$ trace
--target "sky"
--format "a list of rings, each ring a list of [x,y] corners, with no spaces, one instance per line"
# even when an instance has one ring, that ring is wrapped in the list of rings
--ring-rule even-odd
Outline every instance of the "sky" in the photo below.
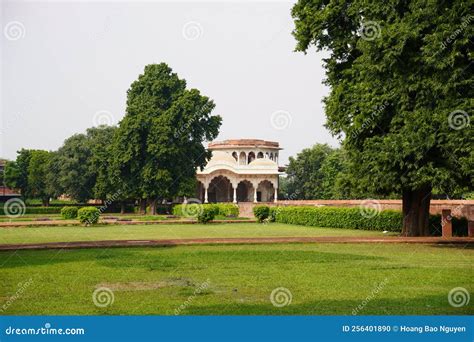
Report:
[[[296,42],[291,33],[294,25],[291,16],[293,2],[165,2],[161,1],[131,2],[1,1],[1,134],[0,157],[14,160],[17,150],[24,148],[55,150],[72,134],[85,132],[86,128],[103,124],[117,124],[125,114],[127,90],[147,64],[165,62],[182,78],[186,79],[189,88],[196,88],[215,101],[216,107],[212,114],[222,115],[223,121],[218,139],[252,138],[278,141],[283,150],[280,154],[280,164],[285,163],[289,157],[316,143],[327,143],[335,147],[339,144],[324,127],[325,118],[322,100],[328,93],[328,88],[322,84],[325,75],[322,61],[325,53],[312,50],[306,54],[294,51]]]

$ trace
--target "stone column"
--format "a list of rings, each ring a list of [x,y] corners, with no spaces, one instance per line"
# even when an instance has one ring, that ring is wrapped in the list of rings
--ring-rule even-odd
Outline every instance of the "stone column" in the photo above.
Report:
[[[451,214],[451,210],[449,209],[443,209],[442,212],[441,220],[442,232],[442,237],[445,238],[451,238],[452,236],[452,227]]]
[[[253,202],[256,203],[257,203],[257,187],[254,186],[254,198]]]
[[[208,203],[208,187],[205,187],[204,190],[204,203]]]
[[[275,187],[274,190],[274,202],[276,203],[278,200],[278,188]]]
[[[233,185],[233,203],[237,203],[237,187],[234,187]]]

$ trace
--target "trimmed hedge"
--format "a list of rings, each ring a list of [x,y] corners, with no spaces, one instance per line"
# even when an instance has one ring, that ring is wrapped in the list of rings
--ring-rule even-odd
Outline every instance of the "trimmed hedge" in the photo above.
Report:
[[[258,222],[262,222],[269,217],[271,209],[270,208],[270,207],[262,205],[258,205],[253,208],[254,217],[255,216]]]
[[[98,208],[94,207],[83,207],[78,210],[78,218],[80,222],[85,224],[88,225],[96,224],[99,220],[100,212]]]
[[[61,209],[61,214],[62,218],[67,219],[73,219],[77,218],[78,212],[78,207],[72,206],[66,206]]]
[[[188,204],[178,204],[173,206],[172,211],[173,215],[178,216],[194,216],[191,214],[195,213],[197,214],[205,209],[209,209],[214,212],[214,216],[239,217],[239,208],[236,204],[228,203],[216,203],[206,204],[190,203]],[[193,206],[201,206],[201,209],[196,208],[196,209],[190,207]],[[184,210],[184,213],[182,209],[186,207],[188,208]]]
[[[204,207],[197,217],[198,222],[201,223],[205,224],[213,220],[215,216],[215,208],[211,207]]]
[[[26,214],[60,214],[62,208],[60,207],[26,207],[25,215]],[[0,206],[0,215],[5,215],[4,208],[4,204],[3,202]]]
[[[369,217],[363,216],[358,208],[324,207],[316,207],[294,206],[282,207],[276,207],[268,208],[268,216],[269,221],[300,225],[322,227],[369,230],[401,232],[403,217],[402,212],[393,210],[383,210],[373,217]],[[457,236],[462,236],[467,235],[467,219],[463,218],[452,218],[453,234]],[[430,215],[430,227],[431,235],[441,235],[441,219],[440,215]],[[267,209],[260,208],[256,210],[264,213]],[[266,206],[258,206],[254,208]]]

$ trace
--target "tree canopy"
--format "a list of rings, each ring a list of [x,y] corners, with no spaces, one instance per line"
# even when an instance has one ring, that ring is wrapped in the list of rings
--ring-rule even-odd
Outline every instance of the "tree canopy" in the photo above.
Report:
[[[341,137],[353,163],[357,178],[366,188],[382,194],[395,192],[404,196],[404,235],[427,235],[429,204],[432,188],[448,193],[460,188],[472,191],[474,166],[473,132],[471,127],[474,93],[472,56],[474,27],[465,23],[472,21],[472,3],[461,1],[408,1],[394,0],[382,2],[378,1],[299,0],[292,11],[295,22],[294,35],[297,41],[297,50],[306,52],[312,46],[329,52],[329,57],[325,59],[326,83],[332,89],[324,101],[328,128],[335,135]]]

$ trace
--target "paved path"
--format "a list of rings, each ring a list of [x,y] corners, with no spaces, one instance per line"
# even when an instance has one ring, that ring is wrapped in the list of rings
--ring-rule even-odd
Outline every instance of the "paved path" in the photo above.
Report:
[[[50,220],[46,221],[20,221],[4,222],[0,222],[0,228],[30,227],[42,227],[65,226],[84,226],[77,220]],[[117,225],[140,225],[163,224],[197,224],[197,220],[147,220],[141,221],[137,220],[132,221],[120,220],[101,220],[98,224]],[[247,219],[243,220],[215,220],[211,223],[255,223],[256,220]]]
[[[19,244],[0,244],[0,251],[15,250],[57,249],[101,248],[102,247],[130,247],[145,246],[160,247],[184,245],[210,245],[233,244],[273,244],[296,243],[410,243],[433,244],[446,244],[467,245],[474,246],[474,238],[463,237],[446,239],[439,237],[334,237],[270,237],[268,238],[216,238],[182,239],[150,240],[114,240],[92,241],[59,242],[47,243]]]

